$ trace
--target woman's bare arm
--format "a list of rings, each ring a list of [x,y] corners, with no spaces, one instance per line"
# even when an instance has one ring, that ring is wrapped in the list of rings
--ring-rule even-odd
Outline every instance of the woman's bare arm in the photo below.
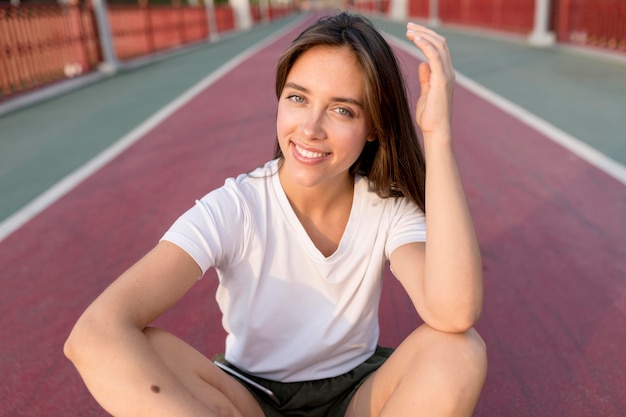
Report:
[[[184,387],[164,364],[149,343],[143,332],[144,328],[180,299],[202,273],[194,260],[179,247],[164,241],[124,273],[91,304],[79,319],[66,342],[64,349],[66,356],[73,362],[94,398],[111,414],[119,417],[128,416],[169,416],[211,416],[209,410]]]
[[[423,52],[429,62],[420,64],[418,69],[421,91],[416,110],[416,119],[424,138],[424,150],[426,162],[426,210],[427,242],[423,244],[416,243],[402,246],[392,253],[391,262],[394,272],[406,288],[420,314],[427,324],[442,331],[458,332],[467,330],[474,324],[481,312],[483,294],[481,256],[452,147],[451,124],[452,100],[454,85],[454,72],[445,39],[429,29],[409,23],[407,35]]]

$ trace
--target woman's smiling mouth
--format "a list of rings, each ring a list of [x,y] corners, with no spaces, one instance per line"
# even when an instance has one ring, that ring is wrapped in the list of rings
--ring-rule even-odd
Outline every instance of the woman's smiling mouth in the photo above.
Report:
[[[330,153],[313,152],[313,151],[306,150],[300,147],[296,144],[294,142],[294,146],[298,154],[304,158],[311,159],[321,158],[330,154]]]

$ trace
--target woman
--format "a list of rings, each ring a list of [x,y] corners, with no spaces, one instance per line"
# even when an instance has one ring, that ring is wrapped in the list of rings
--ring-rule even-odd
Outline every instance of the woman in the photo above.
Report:
[[[415,116],[424,138],[424,155],[420,150],[397,61],[388,45],[368,20],[344,13],[318,21],[302,33],[285,52],[278,63],[276,86],[278,102],[276,158],[254,171],[227,180],[224,186],[209,193],[175,222],[154,249],[122,275],[81,315],[64,348],[97,401],[114,416],[446,416],[471,416],[487,373],[484,344],[473,328],[482,307],[482,277],[480,255],[453,154],[450,127],[454,74],[445,40],[427,28],[409,22],[406,34],[428,59],[417,68],[421,89]],[[212,266],[220,279],[217,295],[227,333],[226,353],[212,361],[179,338],[148,325],[169,308]],[[378,330],[377,311],[386,260],[425,322],[394,350],[377,346]]]

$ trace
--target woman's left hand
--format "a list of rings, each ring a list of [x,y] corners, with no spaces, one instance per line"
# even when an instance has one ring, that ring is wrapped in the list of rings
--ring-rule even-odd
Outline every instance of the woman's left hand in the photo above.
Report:
[[[421,91],[416,108],[416,121],[425,138],[435,135],[451,138],[451,125],[452,102],[455,78],[454,70],[452,66],[450,54],[445,38],[428,28],[414,23],[408,23],[406,36],[422,51],[428,62],[422,62],[418,68],[418,74]]]

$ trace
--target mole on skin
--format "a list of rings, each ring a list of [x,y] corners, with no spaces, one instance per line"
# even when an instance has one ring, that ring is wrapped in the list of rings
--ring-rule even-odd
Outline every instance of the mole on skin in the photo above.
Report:
[[[160,391],[160,387],[157,385],[152,385],[151,387],[151,391],[155,393],[159,393]]]

